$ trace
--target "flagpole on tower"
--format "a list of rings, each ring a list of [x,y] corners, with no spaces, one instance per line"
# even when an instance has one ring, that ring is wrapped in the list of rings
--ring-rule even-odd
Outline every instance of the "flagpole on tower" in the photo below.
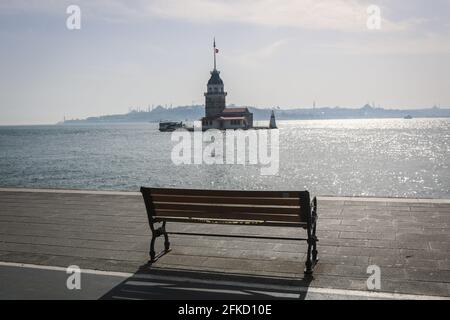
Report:
[[[213,50],[214,48],[214,70],[216,70],[216,47],[215,38],[214,36],[213,48],[214,46]]]

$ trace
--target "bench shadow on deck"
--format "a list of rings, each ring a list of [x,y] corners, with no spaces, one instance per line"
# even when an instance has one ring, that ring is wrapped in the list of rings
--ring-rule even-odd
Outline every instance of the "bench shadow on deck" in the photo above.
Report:
[[[144,299],[159,300],[175,300],[179,299],[186,300],[235,300],[255,300],[292,299],[302,300],[306,298],[309,285],[313,280],[312,276],[307,275],[302,279],[287,279],[262,276],[199,271],[193,270],[182,270],[166,268],[154,268],[150,265],[143,265],[133,276],[125,280],[99,299],[104,300],[139,300]]]

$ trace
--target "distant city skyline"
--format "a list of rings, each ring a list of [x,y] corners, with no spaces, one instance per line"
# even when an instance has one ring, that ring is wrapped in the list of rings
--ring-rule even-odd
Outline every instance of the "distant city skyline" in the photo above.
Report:
[[[417,118],[450,118],[450,108],[437,108],[437,107],[422,109],[391,109],[375,108],[368,105],[359,108],[321,107],[299,108],[294,109],[268,108],[260,108],[243,106],[253,114],[252,119],[259,121],[267,121],[273,112],[278,120],[321,120],[344,119],[369,119],[404,118],[408,119]],[[77,124],[134,123],[143,122],[178,121],[185,122],[200,121],[205,113],[205,106],[197,105],[191,106],[161,106],[131,109],[128,113],[120,114],[111,114],[85,118],[81,119],[65,119],[57,124]],[[232,107],[241,107],[233,105]]]
[[[198,0],[155,0],[151,1],[99,0],[61,1],[39,0],[5,0],[0,3],[0,88],[0,125],[55,123],[65,118],[84,118],[109,114],[124,114],[132,107],[145,108],[150,105],[204,105],[204,91],[213,66],[212,43],[214,36],[219,49],[217,65],[228,92],[227,103],[242,106],[298,108],[333,106],[359,108],[367,103],[386,108],[418,109],[435,106],[450,107],[450,2],[443,0],[428,1],[424,0],[373,1],[357,0],[256,0],[252,1]],[[81,10],[81,30],[68,30],[66,8],[76,4]],[[373,15],[366,10],[372,5],[380,7],[381,29],[368,29],[367,20]]]

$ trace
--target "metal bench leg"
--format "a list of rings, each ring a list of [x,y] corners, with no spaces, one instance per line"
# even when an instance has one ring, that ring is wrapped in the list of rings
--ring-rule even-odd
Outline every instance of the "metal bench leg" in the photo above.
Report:
[[[318,240],[316,236],[317,209],[317,201],[315,197],[313,200],[312,207],[311,218],[308,224],[307,230],[308,236],[307,242],[308,244],[307,256],[307,260],[305,264],[306,268],[305,270],[305,274],[312,274],[315,266],[317,262],[317,253],[318,255],[317,246],[317,242]]]
[[[307,260],[305,264],[305,274],[312,274],[313,272],[313,263],[311,258],[312,252],[312,242],[308,235],[308,241],[307,239],[308,245],[307,256]]]
[[[318,260],[317,257],[318,252],[317,249],[317,242],[319,241],[317,237],[316,236],[316,229],[318,217],[317,212],[317,200],[316,196],[313,200],[312,205],[312,209],[313,231],[312,230],[313,246],[312,255],[313,263],[316,264]]]
[[[311,234],[312,235],[308,235],[308,239],[307,241],[308,245],[307,256],[307,260],[305,264],[306,268],[305,270],[305,274],[312,274],[315,266],[318,260],[317,259],[317,253],[318,255],[316,243],[317,241],[315,235]]]
[[[170,244],[168,235],[165,228],[166,227],[166,223],[164,220],[163,224],[162,229],[165,240],[164,244],[165,250],[166,253],[170,251]]]
[[[150,223],[150,228],[152,232],[152,238],[150,244],[150,249],[149,253],[150,257],[150,262],[154,262],[155,260],[156,255],[155,250],[155,240],[162,235],[164,235],[165,240],[164,245],[165,249],[165,253],[169,252],[170,250],[170,244],[169,240],[168,235],[165,228],[166,222],[164,221],[161,227],[157,228],[155,228],[154,223]]]
[[[149,253],[150,257],[150,261],[153,262],[155,259],[155,253],[154,246],[156,238],[153,233],[150,245],[150,249]]]
[[[155,259],[155,248],[154,250],[155,241],[157,237],[157,230],[155,230],[154,225],[153,223],[150,223],[150,228],[152,232],[152,236],[150,244],[150,249],[149,253],[150,257],[150,261],[153,262]]]
[[[316,223],[314,223],[313,231],[312,238],[313,236],[312,254],[312,259],[314,264],[316,264],[318,260],[317,257],[318,253],[317,248],[317,242],[318,240],[316,236]]]

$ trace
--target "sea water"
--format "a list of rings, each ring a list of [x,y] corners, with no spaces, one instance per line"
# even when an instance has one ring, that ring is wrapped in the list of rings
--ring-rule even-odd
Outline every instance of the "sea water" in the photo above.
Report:
[[[277,121],[279,129],[279,172],[273,176],[262,176],[259,165],[211,165],[203,164],[175,165],[171,160],[171,151],[175,144],[171,139],[171,133],[159,132],[157,124],[148,123],[118,124],[28,126],[10,126],[0,127],[0,187],[63,188],[137,191],[140,186],[252,190],[309,190],[313,195],[436,198],[450,198],[450,119],[365,119],[361,120],[321,120]]]

